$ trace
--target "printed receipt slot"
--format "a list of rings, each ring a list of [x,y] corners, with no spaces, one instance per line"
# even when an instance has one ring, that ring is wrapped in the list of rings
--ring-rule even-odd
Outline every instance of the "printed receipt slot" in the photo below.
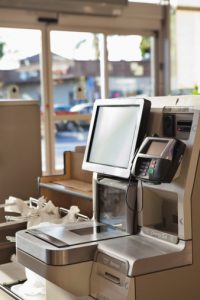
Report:
[[[135,158],[133,165],[133,174],[137,179],[150,182],[155,184],[166,183],[170,183],[174,176],[181,162],[185,149],[185,145],[182,141],[172,138],[147,137],[143,142]]]

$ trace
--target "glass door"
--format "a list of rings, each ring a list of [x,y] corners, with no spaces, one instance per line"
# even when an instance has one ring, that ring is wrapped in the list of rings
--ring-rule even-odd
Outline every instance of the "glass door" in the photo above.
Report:
[[[63,152],[67,150],[74,150],[75,146],[86,144],[93,104],[95,100],[102,97],[102,75],[107,83],[108,93],[103,96],[110,98],[136,96],[149,96],[153,95],[152,57],[151,38],[135,35],[104,35],[100,33],[53,30],[45,31],[47,39],[43,38],[43,42],[50,40],[50,59],[43,54],[46,64],[50,62],[50,74],[51,80],[46,83],[52,85],[51,94],[45,101],[42,89],[41,70],[44,65],[41,60],[42,34],[41,30],[35,29],[7,28],[0,28],[0,98],[16,98],[25,100],[32,99],[39,100],[41,109],[41,129],[42,163],[43,172],[49,169],[53,172],[63,169]],[[30,35],[32,40],[31,46],[26,42]],[[53,120],[52,124],[48,120],[47,110],[51,115],[49,120]],[[43,70],[43,79],[49,74]],[[50,143],[48,135],[49,131],[52,138]],[[47,153],[51,153],[51,162]],[[104,64],[104,74],[101,73]],[[53,163],[52,168],[47,166]],[[52,104],[52,110],[48,109]]]
[[[102,82],[106,81],[106,90],[104,97],[112,98],[119,97],[141,96],[141,97],[154,95],[154,77],[153,66],[154,62],[153,58],[152,41],[153,37],[149,37],[138,35],[105,35],[100,33],[64,31],[58,30],[50,30],[50,46],[52,66],[51,65],[53,108],[52,106],[53,122],[52,146],[53,148],[54,165],[53,169],[56,171],[63,169],[63,152],[67,150],[74,150],[75,146],[80,145],[86,145],[86,143],[93,104],[96,99],[101,98]]]
[[[141,6],[135,5],[130,5],[128,13],[122,14],[117,21],[109,18],[67,15],[63,14],[56,16],[57,24],[50,18],[39,18],[39,13],[32,12],[28,17],[26,12],[18,10],[13,19],[13,11],[5,17],[2,10],[1,15],[2,28],[0,28],[0,98],[7,98],[36,99],[40,100],[41,117],[42,166],[45,174],[52,174],[63,169],[63,151],[68,150],[73,150],[76,145],[85,145],[94,101],[98,98],[122,97],[135,96],[151,96],[163,90],[163,70],[158,68],[163,65],[163,58],[161,54],[163,46],[162,34],[163,30],[163,9],[157,6],[152,7],[151,16],[149,16],[149,5],[142,4],[143,13],[141,17],[137,18],[137,11],[141,13]],[[157,22],[151,22],[156,17]],[[155,56],[158,63],[155,66]],[[40,13],[44,17],[45,12]]]
[[[55,157],[55,170],[61,170],[63,167],[63,152],[67,150],[74,150],[75,146],[86,144],[93,104],[96,99],[101,97],[100,86],[100,55],[99,44],[100,34],[96,34],[88,32],[50,31],[50,41],[52,64],[53,99],[53,118],[54,144],[53,142]]]

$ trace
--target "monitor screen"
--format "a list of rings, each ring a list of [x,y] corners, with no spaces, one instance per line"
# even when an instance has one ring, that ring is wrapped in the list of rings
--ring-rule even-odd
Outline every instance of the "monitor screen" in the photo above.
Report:
[[[160,156],[163,151],[168,143],[169,142],[162,142],[156,141],[152,141],[146,153],[150,155]]]
[[[128,178],[130,174],[131,165],[136,149],[138,146],[137,140],[140,130],[141,120],[145,105],[147,100],[141,99],[114,99],[110,100],[99,100],[95,102],[86,151],[83,164],[84,169],[104,174]],[[149,111],[150,107],[148,107]]]
[[[115,167],[128,168],[129,159],[131,152],[134,135],[136,129],[137,117],[139,109],[139,106],[124,106],[122,107],[114,106],[106,107],[98,107],[98,116],[96,124],[95,129],[88,160],[93,163],[111,166]]]

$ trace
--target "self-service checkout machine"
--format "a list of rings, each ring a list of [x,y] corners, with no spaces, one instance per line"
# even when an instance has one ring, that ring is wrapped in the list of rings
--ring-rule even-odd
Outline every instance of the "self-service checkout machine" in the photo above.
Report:
[[[94,219],[88,222],[64,225],[53,225],[17,232],[17,256],[20,263],[47,279],[47,299],[52,300],[56,295],[60,299],[148,300],[152,299],[197,300],[200,293],[199,277],[200,273],[200,240],[198,231],[200,227],[200,220],[199,216],[200,206],[199,198],[200,188],[198,181],[200,174],[199,158],[200,148],[200,112],[198,108],[200,104],[200,96],[192,97],[167,97],[150,99],[152,106],[149,120],[150,103],[142,99],[125,99],[97,101],[94,109],[83,167],[94,171]]]

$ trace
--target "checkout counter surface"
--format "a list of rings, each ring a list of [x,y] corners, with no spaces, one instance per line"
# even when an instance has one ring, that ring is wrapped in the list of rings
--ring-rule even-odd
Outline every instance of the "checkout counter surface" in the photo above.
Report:
[[[127,275],[131,277],[135,276],[172,268],[185,265],[188,265],[192,263],[191,248],[192,247],[191,242],[179,241],[179,244],[174,244],[160,240],[156,238],[147,236],[141,232],[139,235],[129,236],[105,241],[101,241],[98,245],[98,252],[106,254],[110,256],[118,258],[120,260],[127,261],[129,266]]]
[[[17,251],[23,253],[23,256],[27,254],[28,259],[32,261],[37,260],[52,266],[61,266],[75,264],[88,261],[98,260],[98,254],[102,253],[106,256],[118,259],[126,263],[128,267],[127,270],[127,275],[131,277],[138,275],[164,270],[185,265],[188,265],[192,263],[191,249],[192,247],[191,241],[180,241],[176,244],[175,244],[145,235],[142,231],[137,235],[128,235],[124,232],[117,230],[95,233],[82,236],[79,237],[75,232],[80,229],[87,232],[88,228],[98,228],[102,226],[102,224],[94,222],[84,222],[80,228],[80,224],[69,225],[54,225],[50,227],[43,227],[40,229],[43,235],[48,234],[52,237],[60,238],[65,242],[71,239],[71,245],[63,247],[58,247],[47,241],[42,240],[40,234],[37,236],[30,234],[26,231],[20,231],[17,235],[17,240],[19,244]],[[75,238],[71,238],[71,237],[74,233]],[[75,240],[74,244],[72,244],[72,240]],[[95,253],[97,254],[95,259]]]
[[[51,265],[66,265],[83,262],[84,261],[89,261],[94,259],[94,253],[97,247],[97,241],[106,240],[129,235],[127,233],[120,230],[111,228],[110,226],[93,221],[90,221],[81,223],[62,225],[53,224],[39,227],[35,229],[21,231],[17,233],[17,246],[18,250],[22,250],[23,252],[31,254],[31,256],[36,258],[45,263]]]

